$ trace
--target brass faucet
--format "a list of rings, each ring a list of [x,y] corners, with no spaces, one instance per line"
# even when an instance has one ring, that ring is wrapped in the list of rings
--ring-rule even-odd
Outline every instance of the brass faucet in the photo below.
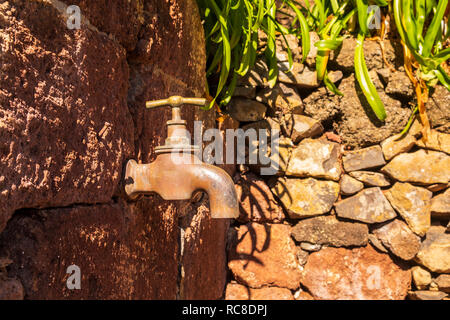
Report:
[[[139,164],[134,160],[129,160],[126,167],[125,180],[125,191],[130,198],[134,199],[140,195],[156,192],[165,200],[189,200],[195,192],[201,190],[206,192],[209,197],[211,218],[237,218],[239,213],[236,191],[231,177],[222,169],[202,162],[196,154],[201,148],[191,144],[189,133],[186,128],[186,121],[181,118],[181,106],[185,104],[198,105],[206,105],[207,100],[202,98],[185,98],[177,96],[173,96],[167,99],[146,102],[146,107],[150,109],[169,105],[172,109],[172,119],[166,122],[168,135],[164,145],[155,148],[156,157],[155,161],[149,164]]]

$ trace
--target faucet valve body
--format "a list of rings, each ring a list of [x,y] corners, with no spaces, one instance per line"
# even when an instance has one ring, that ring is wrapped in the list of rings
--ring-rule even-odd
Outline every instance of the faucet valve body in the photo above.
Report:
[[[166,99],[151,101],[146,102],[146,108],[153,109],[165,106],[170,106],[172,109],[172,119],[166,122],[168,135],[165,141],[165,145],[156,147],[155,151],[156,154],[176,152],[197,152],[200,147],[190,144],[190,136],[186,128],[187,122],[181,118],[181,107],[183,104],[198,105],[206,106],[207,100],[203,98],[186,98],[179,96],[173,96]]]
[[[194,192],[201,190],[205,191],[209,194],[211,217],[216,218],[237,218],[239,213],[236,192],[231,178],[223,169],[202,162],[196,155],[200,147],[191,144],[189,133],[186,128],[187,122],[181,118],[181,104],[206,105],[207,100],[202,98],[185,98],[178,96],[173,96],[167,99],[146,102],[146,107],[151,109],[167,105],[172,106],[172,119],[166,122],[168,135],[164,145],[155,148],[156,158],[154,162],[149,164],[139,164],[134,160],[128,160],[125,174],[126,182],[125,190],[128,196],[133,199],[142,194],[157,193],[165,200],[189,200]],[[175,162],[173,155],[183,156],[183,163]]]

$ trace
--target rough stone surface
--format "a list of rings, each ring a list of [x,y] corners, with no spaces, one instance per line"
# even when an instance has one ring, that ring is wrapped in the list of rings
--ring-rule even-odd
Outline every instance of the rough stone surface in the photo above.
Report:
[[[445,192],[434,197],[431,201],[431,214],[433,217],[442,218],[446,218],[450,217],[450,189],[447,189]]]
[[[227,279],[227,254],[226,250],[227,244],[227,236],[229,224],[229,219],[211,219],[207,198],[202,201],[193,204],[188,201],[184,202],[184,205],[179,205],[179,211],[178,216],[182,217],[179,221],[179,227],[183,229],[182,236],[182,248],[180,253],[182,256],[179,263],[182,273],[181,278],[178,283],[178,298],[184,300],[201,300],[220,299],[222,298]]]
[[[428,230],[431,224],[430,213],[430,204],[432,193],[424,188],[414,186],[408,183],[403,183],[397,182],[393,187],[386,192],[385,196],[394,208],[403,218],[407,223],[412,231],[420,236],[424,236]]]
[[[267,87],[258,92],[256,99],[258,101],[267,104],[269,107],[268,113],[273,116],[275,116],[292,113],[297,114],[303,112],[303,103],[301,98],[296,89],[286,84],[278,83],[272,88]]]
[[[432,191],[430,192],[436,193],[446,189],[450,186],[450,184],[431,184],[433,185],[429,185],[425,186],[427,190]]]
[[[294,239],[298,242],[308,242],[314,244],[327,245],[336,247],[351,246],[362,246],[367,244],[368,240],[368,227],[364,224],[339,221],[333,216],[321,216],[308,219],[302,220],[293,227],[291,232]]]
[[[320,38],[316,32],[311,31],[309,32],[310,40],[310,49],[307,56],[305,61],[308,66],[312,68],[313,67],[315,67],[317,52],[318,52],[318,48],[314,45],[316,42],[320,40]]]
[[[379,253],[370,246],[353,249],[336,248],[328,247],[314,253],[310,254],[303,274],[302,283],[308,290],[312,294],[315,299],[327,299],[334,300],[339,299],[362,300],[387,299],[404,299],[410,286],[411,278],[410,270],[405,270],[395,264],[387,254]]]
[[[398,219],[394,220],[374,229],[372,232],[378,237],[385,247],[389,249],[392,253],[404,260],[409,260],[413,259],[416,255],[420,248],[420,238],[416,235],[408,228],[407,224],[402,221]]]
[[[259,137],[259,130],[267,130],[266,132],[268,136],[268,139],[270,139],[271,135],[270,136],[271,130],[276,131],[280,131],[281,129],[278,119],[267,117],[265,119],[247,124],[241,127],[245,131],[249,129],[254,129],[257,133]]]
[[[444,153],[433,151],[427,151],[422,149],[412,153],[399,154],[380,170],[384,173],[399,181],[421,184],[448,183],[450,179],[450,157]]]
[[[345,143],[350,147],[361,148],[376,144],[381,142],[394,134],[399,133],[405,126],[410,115],[410,110],[402,106],[401,102],[389,96],[382,90],[378,89],[379,96],[385,107],[387,116],[384,122],[379,121],[368,103],[353,74],[348,77],[343,79],[338,88],[344,95],[340,100],[339,105],[340,115],[333,124],[333,127]],[[374,78],[372,79],[376,84],[378,79]]]
[[[297,147],[293,149],[287,168],[286,175],[289,175],[301,177],[310,177],[323,178],[338,181],[342,171],[338,160],[339,158],[339,145],[331,142],[308,138],[303,140]]]
[[[443,86],[439,84],[437,84],[433,92],[431,92],[431,96],[427,104],[427,113],[429,117],[432,127],[436,127],[436,129],[442,132],[450,133],[450,104],[447,102],[450,101],[450,91]]]
[[[421,147],[438,151],[441,151],[450,154],[450,134],[440,132],[433,130],[432,129],[427,137],[427,141],[426,142],[422,139],[417,140],[416,144],[420,147]]]
[[[389,180],[384,174],[375,172],[365,171],[354,171],[349,173],[352,177],[364,183],[365,185],[374,187],[378,186],[379,187],[385,187],[390,185],[390,181]]]
[[[285,174],[284,173],[286,172],[289,161],[292,151],[293,146],[294,146],[292,142],[289,138],[281,137],[279,140],[278,153],[275,153],[271,152],[270,156],[271,164],[271,168],[273,168],[276,172]]]
[[[262,179],[251,173],[244,174],[246,175],[241,175],[239,180],[236,185],[236,189],[240,206],[240,212],[239,221],[244,222],[254,221],[255,222],[281,222],[284,218],[283,210],[274,198],[274,197],[270,189]]]
[[[256,87],[248,86],[239,86],[235,88],[235,90],[232,96],[242,97],[250,99],[252,99],[256,98]]]
[[[284,123],[285,133],[289,136],[294,143],[298,143],[301,139],[315,137],[323,133],[324,128],[320,122],[312,118],[301,115],[294,114],[284,117]]]
[[[223,141],[223,163],[220,167],[223,169],[232,177],[236,174],[236,165],[233,161],[232,163],[226,161],[228,154],[231,150],[225,147],[230,144],[229,138],[234,141],[234,136],[232,135],[227,137],[227,130],[231,129],[233,131],[239,128],[239,122],[233,119],[229,116],[224,116],[222,121],[218,121],[218,125],[217,128],[220,132],[221,137]]]
[[[227,286],[225,296],[225,300],[295,300],[290,290],[285,288],[273,287],[267,287],[258,289],[248,288],[242,285],[234,283],[229,283]]]
[[[245,147],[243,155],[239,145],[232,150],[230,148],[230,144],[224,144],[224,152],[234,152],[241,156],[245,157],[245,163],[246,163],[257,172],[262,167],[270,166],[276,173],[280,169],[275,167],[278,163],[279,154],[274,153],[271,147],[275,140],[278,144],[278,150],[274,149],[280,153],[284,152],[281,139],[278,134],[280,131],[280,125],[278,120],[268,117],[263,120],[248,123],[240,128],[244,131],[243,135],[249,138],[245,138]],[[260,141],[267,141],[267,147],[265,150],[265,159],[260,154],[261,150],[260,149]],[[229,135],[232,144],[236,145],[235,135]],[[226,156],[224,158],[224,163],[228,162]],[[238,159],[233,154],[234,160]],[[271,162],[266,162],[270,159]],[[224,135],[227,136],[228,132]]]
[[[295,300],[304,300],[308,301],[309,300],[315,300],[313,296],[307,292],[302,290],[303,291],[297,291],[295,295],[294,296]]]
[[[83,17],[81,30],[69,30],[66,25],[65,4],[58,1],[22,1],[4,2],[0,7],[0,66],[0,106],[0,133],[0,161],[8,164],[0,175],[0,232],[14,209],[17,213],[1,236],[0,247],[15,261],[8,269],[10,275],[21,280],[27,299],[149,299],[202,298],[218,299],[222,296],[226,278],[225,245],[226,225],[225,221],[213,223],[204,209],[192,207],[183,211],[195,221],[197,227],[183,243],[185,251],[182,259],[179,250],[180,235],[177,223],[178,208],[156,197],[127,204],[123,203],[120,182],[125,161],[131,157],[145,164],[154,160],[154,147],[163,143],[166,133],[165,122],[171,117],[168,108],[150,111],[144,109],[145,101],[176,95],[189,96],[203,96],[205,91],[205,66],[204,35],[195,1],[178,0],[172,1],[63,1],[80,6]],[[189,131],[193,130],[193,120],[203,120],[204,129],[214,127],[215,112],[203,112],[197,107],[182,109],[182,118],[187,120]],[[83,274],[81,291],[65,289],[66,267],[78,260]],[[49,206],[54,208],[39,211],[22,208]],[[179,267],[184,269],[184,275],[178,279]]]
[[[367,223],[377,223],[386,221],[392,219],[397,215],[381,191],[378,187],[365,189],[353,196],[335,203],[335,207],[337,216],[344,218],[361,221]]]
[[[10,222],[0,238],[0,253],[10,257],[14,262],[10,267],[9,275],[19,279],[23,284],[25,293],[28,299],[44,298],[49,299],[78,299],[83,298],[110,299],[175,299],[177,291],[177,258],[179,234],[178,228],[174,224],[175,207],[161,206],[158,211],[152,211],[152,201],[146,200],[133,205],[128,205],[124,203],[45,210],[30,210],[25,214],[16,215]],[[73,264],[78,265],[82,271],[81,286],[84,290],[68,290],[65,284],[68,276],[66,269]]]
[[[378,75],[381,79],[384,84],[386,85],[389,81],[389,77],[392,71],[388,68],[383,68],[381,69],[377,69],[376,71]]]
[[[257,59],[254,66],[247,72],[246,76],[239,78],[237,84],[238,86],[243,85],[247,85],[253,87],[264,87],[269,84],[267,83],[268,75],[268,68],[265,59]]]
[[[318,251],[323,247],[319,244],[316,244],[308,242],[302,242],[301,241],[300,246],[301,249],[306,251],[307,252],[314,252]]]
[[[405,153],[409,151],[416,143],[416,137],[412,134],[408,134],[401,136],[398,134],[384,140],[381,144],[382,151],[385,159],[389,161],[397,155],[401,153]]]
[[[278,178],[277,184],[271,189],[283,204],[291,218],[300,218],[323,214],[330,211],[339,194],[339,184],[331,181],[324,181],[311,178],[303,179],[286,177]]]
[[[331,131],[328,131],[324,133],[324,137],[329,141],[334,142],[341,144],[342,142],[342,140],[338,135]]]
[[[312,70],[306,67],[301,64],[294,62],[291,72],[288,72],[288,64],[281,66],[279,74],[278,80],[283,83],[295,85],[301,88],[315,88],[319,86],[319,82],[317,80],[317,74],[315,70]],[[333,83],[337,82],[342,79],[343,75],[342,71],[339,70],[335,71],[330,70],[328,73],[329,78]]]
[[[278,81],[279,81],[285,84],[294,85],[307,85],[315,87],[318,85],[316,80],[314,78],[314,72],[307,69],[306,70],[303,64],[297,62],[293,63],[292,69],[289,73],[289,64],[287,63],[279,64],[279,68]]]
[[[429,290],[432,291],[439,291],[438,287],[435,281],[432,281],[429,286]]]
[[[298,249],[297,254],[297,258],[299,262],[300,265],[303,266],[306,264],[309,253],[301,248],[299,245],[297,248]]]
[[[78,5],[82,14],[87,18],[91,25],[107,35],[111,35],[128,51],[134,50],[139,43],[139,32],[145,19],[144,14],[144,8],[143,1],[133,1],[121,0],[110,3],[106,6],[101,2],[92,3],[86,0],[62,0],[62,2],[68,5]],[[50,1],[57,7],[59,1]],[[110,19],[103,18],[106,14]]]
[[[385,92],[383,82],[381,81],[379,76],[377,70],[370,70],[368,73],[370,78],[371,78],[376,89],[381,91],[380,92],[386,93]],[[358,84],[359,86],[359,83]]]
[[[17,280],[15,279],[3,278],[0,277],[0,300],[23,300],[24,298],[24,292],[22,284]]]
[[[259,146],[255,148],[249,154],[249,158],[252,159],[252,157],[257,159],[256,164],[249,164],[249,167],[256,173],[264,176],[271,175],[283,175],[286,171],[291,152],[294,145],[290,139],[282,136],[277,140],[278,144],[278,150],[269,146],[267,147],[265,156],[264,160],[268,163],[262,163],[259,153],[260,153]]]
[[[419,252],[418,253],[416,258],[417,262],[424,266],[433,272],[442,273],[450,273],[450,234],[437,231],[433,230],[431,227],[427,233],[425,241],[423,241]]]
[[[300,60],[300,53],[301,49],[299,45],[299,38],[294,34],[286,34],[283,39],[283,37],[282,36],[278,36],[277,42],[278,40],[281,44],[281,47],[286,53],[288,45],[291,50],[293,55],[294,60]],[[287,40],[285,42],[284,38],[285,39]],[[278,45],[277,48],[278,50]]]
[[[434,280],[438,287],[440,291],[450,293],[450,274],[441,274]]]
[[[340,70],[329,70],[328,72],[328,76],[331,81],[336,84],[338,82],[343,78],[343,72]]]
[[[421,291],[412,291],[408,293],[408,297],[413,300],[441,300],[446,297],[447,297],[447,294],[443,292],[437,291],[428,291],[425,290]]]
[[[1,276],[1,272],[8,266],[14,262],[11,259],[3,257],[0,257],[0,274]]]
[[[446,229],[446,228],[441,222],[441,221],[434,220],[431,225],[427,233],[445,233]]]
[[[345,171],[349,172],[354,171],[374,168],[386,164],[385,160],[384,160],[382,151],[380,146],[374,146],[362,149],[348,152],[343,155],[343,164]]]
[[[238,121],[243,122],[258,121],[264,119],[266,112],[266,106],[263,104],[254,100],[236,97],[237,98],[232,99],[230,103],[227,108],[227,110],[232,118]]]
[[[250,300],[250,288],[244,286],[237,283],[228,283],[226,288],[225,295],[225,300]]]
[[[352,195],[360,191],[364,188],[364,184],[361,182],[357,180],[346,174],[344,174],[341,179],[340,184],[340,190],[342,195]]]
[[[241,283],[253,288],[259,288],[269,286],[274,286],[286,288],[293,290],[299,288],[301,275],[297,258],[297,249],[293,241],[290,237],[290,227],[286,225],[276,224],[264,224],[251,223],[249,224],[240,226],[229,255],[229,261],[228,265],[236,280]]]
[[[373,247],[380,251],[380,252],[387,253],[389,252],[384,246],[380,240],[373,234],[369,234],[368,238],[370,243],[371,243]]]
[[[319,87],[310,94],[303,100],[304,104],[304,113],[309,116],[319,121],[324,122],[329,122],[339,115],[340,111],[339,104],[341,97],[330,92],[324,87]]]
[[[432,280],[431,274],[425,269],[419,266],[416,266],[411,269],[412,274],[412,278],[415,286],[418,290],[423,290],[427,288],[431,282]]]
[[[402,97],[411,98],[414,96],[415,92],[414,88],[409,78],[405,72],[396,71],[391,73],[389,77],[388,84],[385,89],[386,93],[393,95]]]
[[[2,165],[0,176],[0,231],[4,229],[6,223],[15,210],[25,207],[46,207],[67,206],[74,203],[92,203],[109,201],[121,179],[122,163],[133,151],[132,120],[127,108],[127,89],[129,75],[125,49],[117,42],[84,24],[77,32],[67,29],[66,20],[52,4],[32,1],[5,2],[0,8],[2,27],[0,31],[0,89],[0,161]]]

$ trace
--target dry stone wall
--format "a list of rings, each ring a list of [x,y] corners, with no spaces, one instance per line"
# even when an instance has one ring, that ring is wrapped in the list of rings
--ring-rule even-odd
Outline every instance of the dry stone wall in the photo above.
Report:
[[[241,165],[235,179],[240,199],[241,215],[230,231],[228,265],[231,275],[226,291],[226,299],[301,299],[448,299],[448,280],[450,269],[450,147],[448,111],[437,118],[435,109],[449,110],[450,93],[439,85],[433,92],[428,107],[433,129],[424,141],[420,122],[416,120],[406,136],[398,136],[410,114],[409,103],[414,103],[414,93],[402,66],[395,44],[385,41],[386,59],[396,70],[391,70],[383,61],[379,44],[367,39],[364,50],[371,76],[386,107],[387,121],[379,124],[371,113],[353,74],[354,38],[345,39],[339,52],[332,55],[329,65],[335,76],[333,80],[345,96],[336,96],[314,82],[314,50],[301,65],[301,50],[295,37],[288,40],[294,54],[294,65],[291,72],[283,71],[288,61],[281,42],[277,54],[280,70],[280,83],[273,88],[267,86],[267,68],[262,58],[249,77],[241,81],[229,108],[231,116],[240,121],[242,128],[281,130],[280,155],[274,158],[279,164],[279,172],[273,176],[260,175],[262,165]],[[251,118],[245,116],[247,109],[253,111]]]

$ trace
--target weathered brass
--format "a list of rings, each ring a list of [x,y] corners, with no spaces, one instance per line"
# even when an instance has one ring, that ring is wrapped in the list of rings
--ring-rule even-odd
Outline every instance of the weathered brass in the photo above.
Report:
[[[172,107],[172,119],[167,121],[168,135],[164,145],[155,148],[156,157],[155,161],[149,164],[138,164],[134,159],[127,162],[125,177],[125,191],[132,200],[142,194],[157,193],[165,200],[189,200],[195,192],[201,190],[206,192],[209,197],[211,218],[238,218],[238,203],[234,184],[230,176],[223,169],[202,162],[195,153],[200,150],[198,146],[191,145],[189,136],[186,126],[186,121],[180,118],[180,108],[182,104],[206,105],[207,100],[200,98],[186,98],[175,96],[167,99],[147,102],[145,107],[152,108],[168,105]]]

